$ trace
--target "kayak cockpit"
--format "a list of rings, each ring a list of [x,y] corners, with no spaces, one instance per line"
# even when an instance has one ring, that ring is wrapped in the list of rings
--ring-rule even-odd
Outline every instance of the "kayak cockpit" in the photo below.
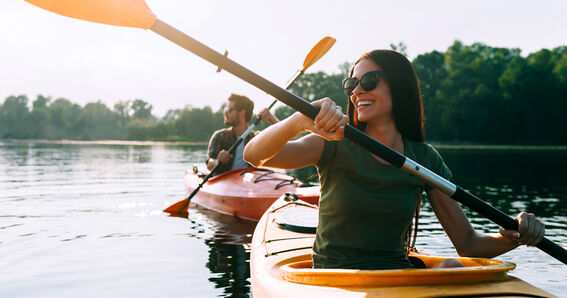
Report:
[[[472,283],[496,281],[503,281],[508,279],[507,272],[515,268],[515,264],[502,261],[480,258],[457,258],[465,266],[453,268],[432,268],[435,264],[447,258],[415,254],[410,255],[418,258],[425,263],[426,269],[365,270],[347,269],[312,269],[311,254],[305,254],[282,260],[278,264],[280,271],[281,277],[287,281],[304,284],[323,286],[370,287],[404,286]]]

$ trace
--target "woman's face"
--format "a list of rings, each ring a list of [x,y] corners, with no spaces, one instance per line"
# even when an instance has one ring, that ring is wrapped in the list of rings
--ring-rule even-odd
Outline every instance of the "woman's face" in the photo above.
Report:
[[[350,98],[357,112],[359,121],[369,123],[377,121],[392,120],[392,101],[389,87],[384,77],[380,76],[379,78],[379,82],[373,90],[365,91],[359,83],[354,90]],[[369,59],[362,59],[354,68],[352,77],[360,80],[363,75],[371,71],[381,70],[381,68]]]

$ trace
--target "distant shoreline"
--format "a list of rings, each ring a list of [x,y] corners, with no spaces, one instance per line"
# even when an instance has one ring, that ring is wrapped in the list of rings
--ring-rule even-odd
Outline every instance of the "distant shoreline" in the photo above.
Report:
[[[13,142],[32,143],[55,144],[84,145],[115,145],[138,146],[208,146],[208,141],[144,141],[122,140],[46,140],[22,139],[0,139],[0,142]],[[465,150],[504,151],[508,150],[519,151],[567,151],[567,146],[559,145],[492,145],[470,144],[437,144],[433,143],[432,146],[438,150],[451,151],[453,150],[458,151]]]
[[[207,146],[209,142],[201,141],[190,142],[188,141],[143,141],[121,140],[90,140],[86,141],[80,140],[33,140],[29,139],[25,140],[5,139],[0,140],[0,141],[5,142],[24,142],[31,143],[54,144],[84,145],[116,145],[139,146]]]

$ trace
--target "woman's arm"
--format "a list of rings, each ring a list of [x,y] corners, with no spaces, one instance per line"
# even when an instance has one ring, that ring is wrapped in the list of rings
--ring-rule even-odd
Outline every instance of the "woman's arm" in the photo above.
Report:
[[[320,107],[320,111],[314,121],[300,113],[296,113],[286,119],[267,128],[255,137],[246,145],[244,153],[244,159],[249,163],[255,166],[266,166],[282,168],[299,168],[316,164],[320,159],[324,146],[324,142],[323,138],[330,140],[338,140],[342,138],[344,133],[344,126],[348,122],[348,118],[334,102],[327,98],[316,101],[313,105]],[[300,134],[309,131],[315,133],[303,137],[297,140],[289,141]]]
[[[440,191],[433,189],[428,194],[431,205],[438,219],[460,256],[475,257],[486,257],[491,258],[509,251],[517,247],[521,244],[532,245],[536,245],[544,236],[545,229],[543,224],[531,214],[523,212],[518,215],[516,219],[519,223],[519,232],[505,230],[501,230],[500,234],[490,235],[475,231],[458,203]]]
[[[289,140],[306,131],[300,123],[302,115],[295,114],[267,128],[248,142],[245,148],[243,156],[244,160],[256,167],[265,166],[290,169],[303,167],[317,163],[322,153],[324,144],[323,139],[316,135],[310,134],[297,140],[291,141]]]

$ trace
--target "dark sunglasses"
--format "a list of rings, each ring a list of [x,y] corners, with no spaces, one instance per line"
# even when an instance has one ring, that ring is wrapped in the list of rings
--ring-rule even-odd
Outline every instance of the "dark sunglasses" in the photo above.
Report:
[[[342,86],[344,91],[347,96],[351,96],[354,90],[360,82],[361,87],[366,91],[370,91],[376,88],[379,82],[379,76],[383,76],[387,73],[377,70],[375,71],[371,71],[366,73],[362,76],[360,80],[351,77],[343,79]]]

